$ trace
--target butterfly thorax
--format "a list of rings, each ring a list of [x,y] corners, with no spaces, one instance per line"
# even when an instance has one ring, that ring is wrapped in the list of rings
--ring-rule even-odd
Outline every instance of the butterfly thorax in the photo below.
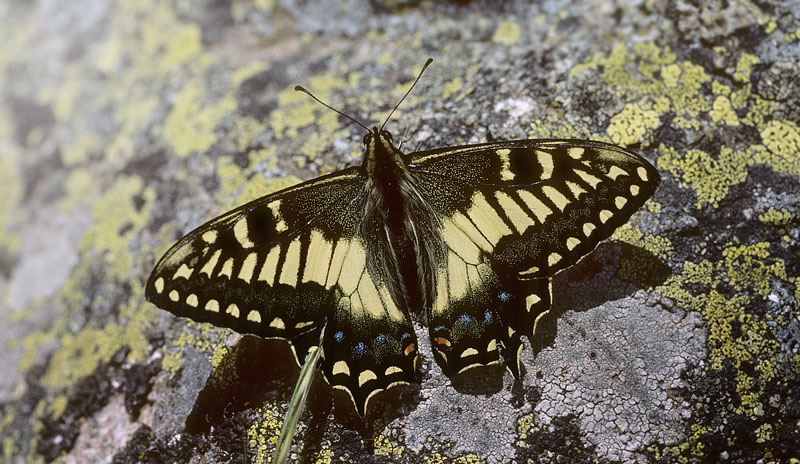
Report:
[[[435,233],[438,217],[427,202],[420,194],[413,179],[406,168],[407,162],[402,152],[392,144],[390,134],[375,127],[365,138],[366,149],[362,166],[367,177],[366,188],[365,220],[362,224],[364,236],[374,238],[368,249],[376,268],[369,270],[384,279],[392,296],[399,306],[411,311],[420,311],[432,302],[435,291],[434,269],[435,255],[441,251],[441,241]]]

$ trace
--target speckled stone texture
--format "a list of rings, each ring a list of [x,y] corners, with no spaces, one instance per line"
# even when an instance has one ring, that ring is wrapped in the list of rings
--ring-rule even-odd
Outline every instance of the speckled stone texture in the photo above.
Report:
[[[796,1],[688,1],[572,2],[239,0],[161,1],[150,0],[6,1],[0,4],[0,353],[0,462],[228,463],[263,462],[272,453],[298,371],[286,345],[175,318],[143,301],[143,283],[160,255],[179,237],[201,223],[251,199],[361,160],[361,130],[292,89],[299,83],[333,105],[369,123],[382,120],[429,56],[436,61],[387,126],[407,151],[511,138],[589,138],[619,144],[640,152],[660,170],[663,184],[650,202],[591,255],[553,280],[555,314],[546,334],[523,352],[525,379],[515,383],[507,373],[490,369],[449,380],[433,361],[421,316],[415,322],[424,359],[420,384],[383,394],[365,420],[358,419],[343,399],[317,378],[291,453],[296,462],[507,463],[800,463],[800,105],[800,4]]]

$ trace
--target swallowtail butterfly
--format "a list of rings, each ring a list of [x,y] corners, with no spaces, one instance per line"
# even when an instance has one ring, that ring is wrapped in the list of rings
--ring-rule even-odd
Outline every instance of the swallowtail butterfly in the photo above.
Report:
[[[475,367],[499,363],[499,351],[513,376],[520,377],[521,336],[536,337],[537,322],[550,309],[550,277],[577,262],[609,236],[652,196],[660,181],[657,170],[641,156],[618,146],[587,140],[528,139],[442,148],[403,154],[383,127],[365,128],[363,163],[260,198],[206,223],[182,238],[159,260],[146,286],[146,297],[156,305],[176,315],[259,336],[289,340],[299,364],[312,350],[322,349],[322,374],[333,387],[347,392],[360,416],[377,392],[413,381],[419,368],[418,346],[409,313],[424,312],[434,357],[447,376]],[[320,332],[325,325],[325,336],[320,347]]]

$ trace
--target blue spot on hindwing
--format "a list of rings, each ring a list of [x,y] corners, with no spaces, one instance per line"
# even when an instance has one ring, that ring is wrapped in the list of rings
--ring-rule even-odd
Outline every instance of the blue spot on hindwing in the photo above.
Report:
[[[485,324],[491,324],[493,319],[493,316],[490,310],[486,310],[485,315]]]
[[[337,331],[333,336],[336,341],[341,343],[344,338],[344,335],[342,331]]]
[[[462,324],[466,325],[471,323],[473,319],[467,314],[462,314],[462,315],[458,317],[457,321]]]
[[[362,342],[358,342],[354,347],[354,352],[356,356],[362,356],[366,353],[367,349],[366,345]]]
[[[498,295],[500,300],[503,302],[507,302],[510,300],[511,296],[508,292],[503,291]]]
[[[387,335],[383,334],[379,334],[375,339],[375,344],[378,345],[384,345],[388,343],[389,342],[389,338]]]

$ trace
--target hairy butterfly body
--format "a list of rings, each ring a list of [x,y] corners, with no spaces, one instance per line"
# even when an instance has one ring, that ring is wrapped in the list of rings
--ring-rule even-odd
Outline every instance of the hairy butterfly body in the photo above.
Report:
[[[660,180],[656,169],[639,155],[614,145],[584,140],[519,140],[454,147],[404,154],[393,145],[390,133],[374,126],[364,138],[365,152],[362,164],[257,199],[204,224],[181,239],[159,260],[146,286],[146,297],[158,306],[177,315],[264,337],[289,339],[299,364],[310,351],[322,349],[322,371],[329,384],[348,393],[359,415],[363,415],[374,393],[415,380],[419,362],[416,338],[409,315],[421,311],[426,317],[434,357],[448,376],[474,367],[498,363],[501,350],[508,370],[518,378],[521,336],[536,337],[537,322],[550,308],[550,277],[581,259],[622,224],[655,192]],[[319,335],[324,325],[326,329],[321,347]]]

